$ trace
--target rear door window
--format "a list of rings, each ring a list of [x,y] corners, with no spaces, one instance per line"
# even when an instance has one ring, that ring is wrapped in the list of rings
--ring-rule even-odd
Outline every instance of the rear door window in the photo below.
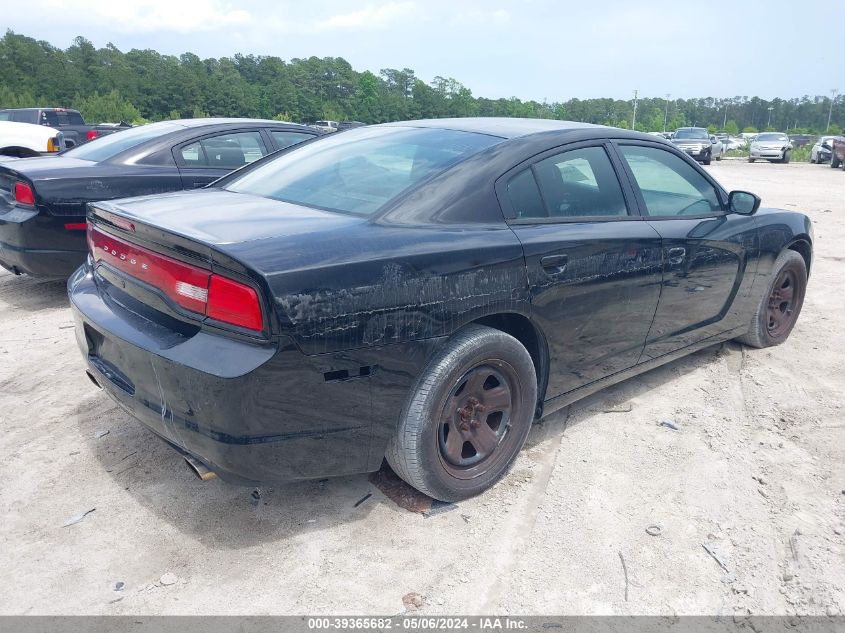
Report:
[[[234,170],[257,160],[268,153],[259,130],[245,132],[229,133],[200,140],[204,155],[200,160],[204,163],[197,163],[192,166],[202,166],[221,169]]]
[[[627,216],[628,212],[621,186],[604,147],[596,146],[569,150],[541,160],[509,181],[507,188],[510,201],[517,218],[546,217],[551,219],[590,218]]]
[[[55,111],[41,111],[41,118],[40,123],[51,127],[55,127],[59,126],[60,122],[58,115]]]
[[[269,130],[271,136],[278,149],[280,150],[310,139],[315,137],[314,135],[300,132],[281,130]]]

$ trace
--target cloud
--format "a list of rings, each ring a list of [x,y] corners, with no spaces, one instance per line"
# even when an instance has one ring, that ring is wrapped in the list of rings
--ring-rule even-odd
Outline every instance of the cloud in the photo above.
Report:
[[[344,14],[334,15],[316,25],[316,30],[349,30],[372,29],[383,29],[398,21],[409,16],[415,12],[416,6],[414,2],[389,2],[381,5],[369,5],[358,11]]]
[[[168,31],[186,34],[201,31],[212,31],[227,27],[241,26],[251,22],[251,14],[220,0],[142,0],[77,0],[74,4],[74,14],[85,15],[88,22],[95,24],[104,21],[111,30],[126,33],[143,33]],[[66,11],[67,3],[63,0],[48,0],[40,2],[35,0],[35,5],[42,5],[55,12]]]

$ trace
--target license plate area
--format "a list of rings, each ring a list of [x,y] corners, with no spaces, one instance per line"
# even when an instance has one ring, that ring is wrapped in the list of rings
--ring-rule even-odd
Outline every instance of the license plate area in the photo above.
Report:
[[[117,347],[109,343],[104,335],[85,322],[83,326],[88,351],[87,356],[89,363],[114,385],[130,395],[134,395],[135,391],[134,383],[111,362],[104,360],[101,355],[105,349],[110,357],[116,354],[122,357]]]

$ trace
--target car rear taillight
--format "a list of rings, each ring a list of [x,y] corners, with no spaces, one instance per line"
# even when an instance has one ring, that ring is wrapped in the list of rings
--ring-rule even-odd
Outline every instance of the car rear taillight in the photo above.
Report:
[[[87,140],[90,141],[96,139],[98,136],[98,131],[92,129],[87,132]]]
[[[263,318],[259,299],[255,290],[249,286],[215,273],[154,252],[100,231],[89,224],[87,236],[90,250],[95,261],[101,261],[158,289],[176,304],[192,312],[232,325],[255,331],[263,330]]]
[[[256,292],[251,287],[212,273],[208,293],[208,299],[206,314],[211,318],[252,330],[260,330],[264,327],[260,306]]]
[[[14,186],[15,200],[17,204],[28,206],[35,206],[34,192],[32,188],[29,184],[20,181],[16,181]]]

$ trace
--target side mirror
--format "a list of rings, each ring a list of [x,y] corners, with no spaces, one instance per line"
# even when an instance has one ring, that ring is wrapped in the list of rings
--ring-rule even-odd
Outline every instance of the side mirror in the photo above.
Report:
[[[736,190],[729,193],[728,205],[731,212],[743,215],[752,215],[757,211],[761,203],[761,197],[749,192]]]
[[[714,136],[710,136],[710,140],[711,144],[716,144],[717,140],[718,139]]]

